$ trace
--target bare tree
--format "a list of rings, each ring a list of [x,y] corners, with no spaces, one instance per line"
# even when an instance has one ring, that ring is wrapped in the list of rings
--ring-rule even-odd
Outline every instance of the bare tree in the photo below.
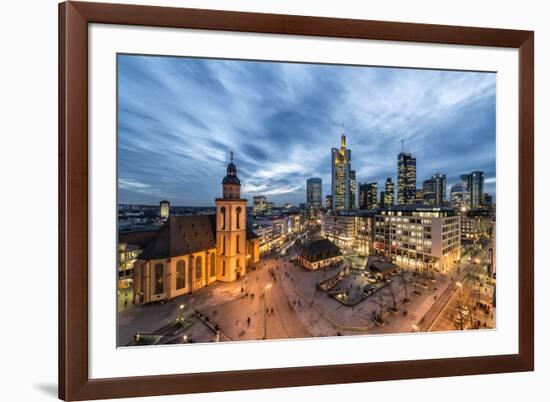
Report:
[[[374,301],[376,305],[377,305],[379,309],[378,314],[375,318],[378,322],[382,323],[384,322],[382,316],[384,307],[388,304],[387,303],[385,299],[380,293],[381,292],[376,292],[374,296]]]
[[[409,298],[410,283],[411,284],[410,278],[408,278],[405,271],[401,271],[400,276],[400,281],[403,291],[404,289],[405,296],[403,300],[402,301],[403,303],[407,303],[410,301]]]
[[[453,318],[454,318],[454,324],[456,328],[460,330],[464,330],[467,318],[467,316],[463,311],[464,306],[461,301],[462,300],[457,300],[456,305],[456,313]]]
[[[469,301],[469,299],[461,293],[460,297],[456,300],[456,317],[454,323],[456,328],[462,330],[466,329],[466,325],[469,319],[472,330],[475,326],[472,311],[473,307]]]
[[[401,287],[396,281],[392,281],[388,287],[392,300],[392,307],[391,307],[394,312],[397,311],[397,298],[399,294],[401,291]]]

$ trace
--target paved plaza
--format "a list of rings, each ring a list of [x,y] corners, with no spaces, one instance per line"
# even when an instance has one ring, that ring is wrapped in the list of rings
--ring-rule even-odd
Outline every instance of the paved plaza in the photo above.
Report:
[[[305,270],[292,261],[299,251],[298,245],[287,248],[284,257],[275,252],[264,255],[258,264],[250,269],[245,278],[231,283],[217,282],[192,294],[185,295],[167,302],[140,306],[129,305],[118,311],[118,346],[135,344],[136,334],[155,336],[171,326],[178,318],[185,320],[185,327],[169,333],[171,343],[260,340],[367,334],[381,334],[432,331],[457,330],[456,315],[461,306],[456,303],[467,293],[468,299],[490,306],[494,288],[475,279],[475,267],[466,261],[445,273],[416,272],[404,269],[386,281],[381,281],[373,286],[376,290],[366,298],[362,293],[364,287],[372,284],[367,281],[368,273],[363,269],[366,258],[350,253],[340,264],[314,271]],[[488,311],[474,307],[468,321],[482,328],[494,328],[494,310]],[[333,288],[338,290],[332,294],[318,289],[317,284],[336,275],[347,267],[347,273]],[[354,305],[345,305],[334,296],[343,290],[359,301]],[[465,324],[465,329],[471,328],[472,324]],[[457,283],[461,283],[460,293]]]

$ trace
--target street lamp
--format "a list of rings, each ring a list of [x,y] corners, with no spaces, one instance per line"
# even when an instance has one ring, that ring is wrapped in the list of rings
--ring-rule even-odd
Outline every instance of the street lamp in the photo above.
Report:
[[[415,324],[413,324],[412,327],[412,332],[419,332],[419,327]]]
[[[183,317],[183,313],[185,306],[186,305],[182,304],[179,307],[179,313],[177,319],[176,317],[176,322],[183,324],[184,319]]]
[[[463,285],[462,283],[457,281],[456,284],[456,286],[460,288],[460,296],[462,299],[463,292],[462,294],[463,290]]]

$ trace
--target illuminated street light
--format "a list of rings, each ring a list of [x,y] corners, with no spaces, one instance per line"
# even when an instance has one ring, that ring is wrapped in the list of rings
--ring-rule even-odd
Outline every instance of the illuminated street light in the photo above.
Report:
[[[183,325],[184,320],[183,313],[185,306],[184,304],[181,304],[179,307],[180,312],[179,313],[177,317],[176,316],[176,321],[177,323],[181,323]]]
[[[413,331],[411,332],[419,332],[419,327],[415,324],[412,325],[412,329]]]
[[[457,281],[456,284],[457,287],[460,288],[460,297],[462,300],[463,292],[463,285],[462,283]]]

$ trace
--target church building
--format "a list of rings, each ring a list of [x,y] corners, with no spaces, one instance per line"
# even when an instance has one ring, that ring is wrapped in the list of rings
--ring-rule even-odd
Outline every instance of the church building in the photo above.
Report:
[[[146,245],[134,265],[134,297],[137,304],[166,300],[195,291],[217,281],[230,282],[238,280],[246,275],[247,266],[259,261],[259,238],[247,224],[246,212],[247,200],[240,197],[241,185],[231,153],[231,161],[227,168],[227,174],[222,182],[222,197],[215,200],[216,213],[210,215],[170,216],[154,238]]]

